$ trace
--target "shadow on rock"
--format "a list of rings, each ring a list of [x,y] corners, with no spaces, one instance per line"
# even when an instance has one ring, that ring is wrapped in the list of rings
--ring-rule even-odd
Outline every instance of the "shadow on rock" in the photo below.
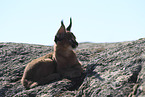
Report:
[[[86,73],[83,73],[81,77],[78,77],[70,79],[68,80],[71,80],[71,84],[68,86],[67,85],[67,90],[74,91],[74,90],[78,90],[80,86],[81,86],[83,82],[85,77],[86,77]]]
[[[90,64],[92,65],[87,65],[86,74],[87,77],[91,77],[94,76],[100,80],[100,81],[104,81],[105,79],[102,78],[99,73],[98,73],[94,71],[95,69],[98,65],[94,64]]]

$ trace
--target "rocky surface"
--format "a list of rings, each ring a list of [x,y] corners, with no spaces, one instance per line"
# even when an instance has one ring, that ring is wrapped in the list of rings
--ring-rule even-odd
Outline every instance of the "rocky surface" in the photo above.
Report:
[[[92,43],[81,43],[76,51],[78,58],[82,64],[82,67],[85,69],[86,73],[79,78],[72,79],[72,81],[65,79],[60,80],[44,85],[38,86],[34,88],[27,90],[26,91],[20,82],[24,69],[28,62],[34,59],[44,55],[53,51],[53,47],[40,45],[23,44],[15,43],[0,43],[0,97],[27,97],[41,97],[39,96],[45,97],[58,96],[67,97],[65,96],[72,97],[110,97],[141,97],[145,96],[145,39],[140,39],[138,40],[129,42],[111,43],[104,43],[100,44]]]

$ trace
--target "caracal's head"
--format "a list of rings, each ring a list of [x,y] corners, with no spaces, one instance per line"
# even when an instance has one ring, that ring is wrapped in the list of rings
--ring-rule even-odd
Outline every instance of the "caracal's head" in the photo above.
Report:
[[[72,32],[70,32],[72,24],[72,20],[70,17],[70,24],[66,29],[64,24],[62,20],[61,22],[61,26],[58,31],[56,35],[55,36],[55,40],[54,40],[57,46],[60,46],[66,48],[76,48],[78,45],[78,41],[77,43],[76,38]]]

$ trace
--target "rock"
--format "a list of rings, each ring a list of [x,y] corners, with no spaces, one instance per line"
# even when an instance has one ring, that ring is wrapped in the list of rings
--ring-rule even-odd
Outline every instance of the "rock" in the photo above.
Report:
[[[0,43],[0,97],[10,97],[14,96],[19,97],[19,96],[30,97],[40,96],[45,97],[53,96],[86,97],[121,97],[119,96],[125,97],[129,96],[130,97],[141,97],[145,96],[145,42],[145,38],[134,41],[125,42],[111,43],[81,43],[79,47],[76,50],[77,56],[81,63],[83,68],[85,69],[85,73],[79,78],[71,79],[73,80],[65,79],[59,80],[45,85],[41,85],[28,90],[25,90],[23,86],[21,85],[20,80],[22,76],[25,67],[30,61],[53,51],[53,47],[49,46],[37,45],[28,44],[14,43]]]

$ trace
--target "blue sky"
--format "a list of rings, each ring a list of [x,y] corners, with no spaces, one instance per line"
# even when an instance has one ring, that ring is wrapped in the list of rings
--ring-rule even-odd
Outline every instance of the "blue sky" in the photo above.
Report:
[[[78,42],[93,42],[97,43],[108,42],[115,42],[135,40],[145,37],[145,0],[1,0],[0,3],[0,42],[7,42],[28,43],[32,44],[53,45],[54,43],[54,37],[58,29],[59,29],[61,20],[63,19],[66,26],[70,25],[69,24],[69,18],[72,17],[73,23],[72,27],[72,31],[76,36]]]

